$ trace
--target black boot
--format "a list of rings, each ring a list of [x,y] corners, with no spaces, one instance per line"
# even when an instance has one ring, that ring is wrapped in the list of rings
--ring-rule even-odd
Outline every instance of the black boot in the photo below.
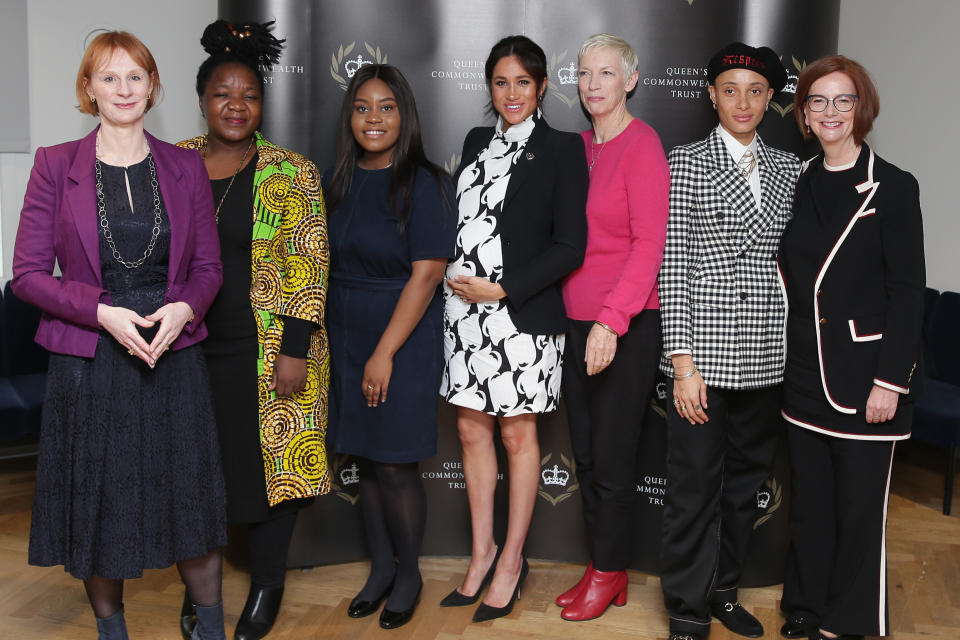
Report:
[[[238,622],[235,633],[234,640],[259,640],[268,634],[275,622],[280,608],[284,590],[284,586],[266,587],[251,584],[250,589],[246,603]]]
[[[192,635],[192,640],[226,640],[224,628],[224,619],[223,604],[221,603],[211,606],[204,606],[194,605],[194,609],[196,613],[197,623]]]
[[[107,618],[96,618],[97,622],[98,640],[129,640],[125,622],[123,606],[119,610]]]
[[[180,616],[180,626],[181,634],[184,640],[191,640],[192,634],[197,622],[197,620],[193,605],[185,589]]]

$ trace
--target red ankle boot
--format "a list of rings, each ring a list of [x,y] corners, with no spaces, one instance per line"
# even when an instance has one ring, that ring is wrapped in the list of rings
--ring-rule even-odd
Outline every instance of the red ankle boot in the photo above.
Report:
[[[572,604],[580,593],[586,584],[593,569],[592,560],[586,568],[584,573],[580,580],[571,588],[557,597],[555,601],[558,606],[562,607],[566,607]]]
[[[625,570],[604,572],[593,569],[589,574],[589,578],[579,595],[574,602],[563,610],[561,615],[564,620],[579,621],[594,619],[603,614],[609,605],[622,606],[626,604],[628,583],[628,578]]]

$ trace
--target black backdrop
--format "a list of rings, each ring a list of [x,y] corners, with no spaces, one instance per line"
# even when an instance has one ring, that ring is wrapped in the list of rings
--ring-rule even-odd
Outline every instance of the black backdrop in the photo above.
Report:
[[[281,63],[263,70],[267,84],[263,131],[275,142],[310,156],[322,170],[333,162],[337,121],[346,83],[359,65],[371,62],[393,63],[403,71],[417,95],[428,155],[451,171],[458,165],[463,137],[469,128],[488,121],[483,113],[488,100],[482,65],[491,45],[506,34],[525,33],[546,51],[551,69],[544,114],[553,127],[578,132],[589,125],[580,107],[573,67],[581,41],[593,33],[612,32],[629,40],[640,57],[638,88],[628,103],[631,111],[658,130],[665,149],[706,136],[717,120],[707,97],[706,63],[712,53],[733,39],[775,48],[791,75],[791,84],[773,102],[759,131],[766,143],[807,155],[792,119],[792,92],[797,74],[805,63],[836,50],[840,0],[563,0],[278,0],[219,0],[219,16],[234,22],[277,20],[276,35],[288,39]],[[579,561],[587,559],[579,495],[563,409],[541,419],[542,481],[526,550],[530,557]],[[335,490],[301,514],[288,561],[294,567],[358,560],[366,556],[357,500],[357,475],[353,460],[330,454]],[[467,555],[470,548],[469,518],[453,409],[441,402],[439,455],[420,464],[429,503],[425,555]],[[666,427],[663,417],[663,387],[659,385],[648,412],[637,472],[637,532],[633,568],[656,572],[665,482]],[[742,581],[747,586],[780,582],[788,536],[786,503],[789,491],[786,456],[781,445],[774,473],[757,496],[756,533]],[[502,539],[505,528],[506,481],[502,473],[498,488],[497,536]]]

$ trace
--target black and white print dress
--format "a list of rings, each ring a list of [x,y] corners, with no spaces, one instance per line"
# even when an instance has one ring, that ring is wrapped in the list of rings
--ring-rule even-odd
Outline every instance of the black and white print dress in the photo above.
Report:
[[[452,404],[503,417],[554,411],[559,401],[564,335],[534,335],[519,331],[510,317],[506,300],[469,304],[459,299],[445,282],[444,287],[444,342],[445,364],[440,393]],[[460,275],[474,275],[498,282],[502,278],[503,266],[499,221],[510,175],[537,121],[535,115],[503,132],[498,120],[494,137],[476,159],[462,170],[457,185],[459,219],[455,258],[447,266],[446,277],[452,279]]]

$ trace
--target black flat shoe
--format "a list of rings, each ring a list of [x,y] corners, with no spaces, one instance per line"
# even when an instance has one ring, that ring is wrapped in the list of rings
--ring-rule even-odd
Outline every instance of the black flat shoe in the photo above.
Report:
[[[816,624],[810,619],[806,617],[797,615],[789,615],[780,630],[780,634],[784,637],[792,639],[799,638],[808,638],[816,629]]]
[[[481,593],[492,579],[502,548],[498,547],[495,557],[492,562],[479,587],[473,596],[467,596],[462,593],[456,588],[440,602],[440,607],[451,607],[468,606],[476,603]]]
[[[372,601],[368,601],[358,600],[359,595],[353,599],[348,609],[348,616],[352,618],[360,618],[368,616],[376,612],[380,607],[383,602],[389,595],[393,587],[393,580],[379,597]]]
[[[758,638],[763,636],[764,631],[761,623],[737,602],[726,602],[711,604],[711,615],[721,622],[727,629],[736,634],[752,638]]]
[[[280,608],[284,590],[284,586],[270,587],[264,587],[252,584],[251,585],[247,600],[236,627],[234,640],[259,640],[268,634],[275,622]]]
[[[379,621],[380,627],[384,629],[395,629],[409,622],[412,617],[420,598],[423,583],[421,578],[413,604],[406,610],[399,612],[395,612],[390,610],[385,607],[381,613]]]
[[[194,629],[197,623],[194,607],[185,589],[180,616],[180,628],[182,636],[184,640],[191,640]]]
[[[521,571],[513,593],[508,603],[503,607],[493,607],[481,602],[473,617],[473,622],[482,622],[506,616],[510,614],[514,606],[515,602],[519,599],[521,586],[529,572],[529,566],[526,558],[522,558],[522,564]]]

